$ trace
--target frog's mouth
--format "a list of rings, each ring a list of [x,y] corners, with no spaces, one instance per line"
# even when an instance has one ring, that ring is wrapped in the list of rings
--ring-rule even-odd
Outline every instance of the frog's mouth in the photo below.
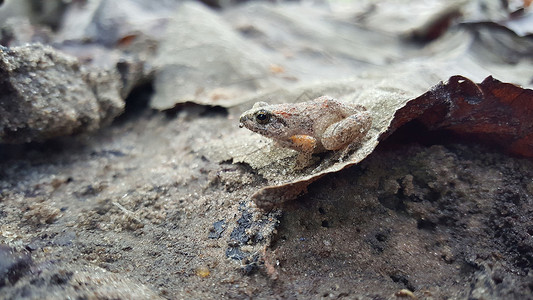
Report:
[[[245,123],[250,119],[246,116],[241,116],[239,120],[239,128],[248,127],[244,125],[246,124]]]

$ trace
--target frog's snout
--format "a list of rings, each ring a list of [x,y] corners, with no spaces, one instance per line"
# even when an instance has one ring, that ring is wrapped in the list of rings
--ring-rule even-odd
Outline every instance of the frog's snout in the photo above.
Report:
[[[243,128],[244,127],[244,123],[246,119],[246,116],[241,116],[239,122],[240,122],[239,124],[239,128]]]

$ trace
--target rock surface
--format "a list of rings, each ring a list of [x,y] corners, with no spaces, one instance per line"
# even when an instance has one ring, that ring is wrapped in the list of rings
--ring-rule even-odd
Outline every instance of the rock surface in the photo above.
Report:
[[[82,132],[93,131],[108,123],[115,117],[121,113],[124,107],[124,103],[119,94],[120,84],[117,75],[112,72],[87,69],[81,66],[76,59],[56,51],[49,47],[36,44],[28,46],[8,48],[0,47],[0,141],[6,143],[19,143],[42,140]]]

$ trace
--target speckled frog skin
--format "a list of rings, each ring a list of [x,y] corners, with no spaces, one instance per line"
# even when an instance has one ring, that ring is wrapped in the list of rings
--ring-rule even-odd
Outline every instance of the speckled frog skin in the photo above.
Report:
[[[349,145],[359,143],[366,135],[372,123],[371,116],[363,106],[345,104],[327,96],[323,96],[308,102],[272,105],[262,102],[255,103],[253,108],[243,113],[240,118],[240,127],[244,127],[261,134],[274,140],[280,145],[308,154],[323,152],[327,150],[337,150],[344,149]]]

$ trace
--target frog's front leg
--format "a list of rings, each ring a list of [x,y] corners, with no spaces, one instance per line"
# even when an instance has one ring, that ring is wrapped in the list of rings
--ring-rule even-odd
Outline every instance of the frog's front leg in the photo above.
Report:
[[[291,142],[291,147],[299,152],[294,168],[298,170],[302,169],[308,166],[312,158],[312,154],[315,150],[317,146],[317,140],[313,137],[309,135],[294,135],[289,138]]]
[[[330,125],[325,131],[322,137],[321,142],[326,150],[338,150],[346,147],[351,144],[357,144],[365,137],[371,125],[371,117],[369,113],[365,111],[362,111]]]
[[[290,137],[290,138],[292,145],[292,147],[300,152],[306,152],[310,153],[314,152],[315,149],[317,145],[317,140],[313,137],[309,135],[294,135]]]

